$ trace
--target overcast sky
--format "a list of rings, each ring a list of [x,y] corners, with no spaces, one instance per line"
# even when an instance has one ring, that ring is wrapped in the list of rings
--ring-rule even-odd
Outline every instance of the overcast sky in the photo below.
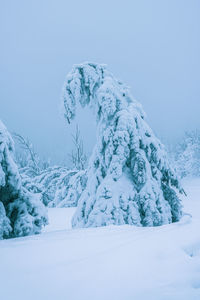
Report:
[[[30,138],[38,151],[43,155],[50,157],[55,161],[62,162],[71,148],[71,135],[75,125],[69,126],[65,123],[59,111],[61,90],[66,74],[70,71],[73,64],[90,61],[105,63],[116,76],[130,86],[134,96],[142,105],[147,114],[149,123],[157,135],[167,140],[174,140],[182,135],[185,130],[200,128],[200,0],[194,0],[101,0],[97,1],[81,0],[23,0],[0,0],[0,35],[1,39],[0,54],[0,117],[11,132],[16,131]],[[88,112],[81,111],[76,121],[79,123],[85,143],[86,150],[90,152],[95,140],[94,120]]]

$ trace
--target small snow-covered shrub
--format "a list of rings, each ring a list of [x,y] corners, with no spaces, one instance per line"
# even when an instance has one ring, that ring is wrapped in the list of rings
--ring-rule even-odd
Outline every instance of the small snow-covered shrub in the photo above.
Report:
[[[85,188],[87,180],[86,170],[69,170],[64,167],[51,167],[43,171],[42,171],[40,175],[30,178],[26,174],[22,175],[23,185],[30,191],[34,193],[38,193],[40,195],[41,199],[46,206],[53,207],[68,207],[77,206],[78,200],[82,192]]]
[[[16,237],[39,233],[43,225],[47,224],[47,217],[46,210],[44,206],[37,196],[31,193],[26,189],[22,186],[21,179],[17,166],[14,161],[13,156],[14,146],[13,141],[10,135],[5,127],[0,120],[0,239],[5,238]]]
[[[140,104],[132,97],[128,88],[108,71],[104,65],[92,63],[84,63],[79,65],[75,65],[67,77],[63,89],[64,115],[69,124],[76,114],[76,107],[78,102],[83,106],[89,105],[94,109],[98,125],[97,142],[89,162],[88,171],[88,178],[86,187],[80,197],[77,210],[72,221],[73,227],[79,227],[102,226],[112,224],[131,224],[141,226],[155,226],[178,221],[182,214],[180,200],[176,192],[183,192],[175,173],[168,161],[165,149],[149,127],[145,120],[145,115]]]

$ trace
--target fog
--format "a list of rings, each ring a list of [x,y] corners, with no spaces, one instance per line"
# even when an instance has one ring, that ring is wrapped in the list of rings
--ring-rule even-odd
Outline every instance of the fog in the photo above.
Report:
[[[42,156],[49,157],[55,162],[61,163],[65,160],[72,147],[71,135],[74,131],[76,123],[79,124],[84,141],[86,151],[90,152],[95,141],[95,121],[91,113],[86,110],[79,111],[77,118],[71,126],[67,125],[60,110],[62,86],[66,75],[71,69],[72,65],[86,61],[93,61],[107,64],[109,69],[118,78],[130,86],[134,97],[141,103],[147,114],[147,120],[158,136],[167,141],[173,141],[181,137],[185,130],[200,128],[200,61],[199,57],[200,49],[200,0],[154,0],[94,1],[38,0],[30,1],[0,0],[0,34],[1,38],[0,57],[0,117],[11,132],[15,131],[29,138]]]

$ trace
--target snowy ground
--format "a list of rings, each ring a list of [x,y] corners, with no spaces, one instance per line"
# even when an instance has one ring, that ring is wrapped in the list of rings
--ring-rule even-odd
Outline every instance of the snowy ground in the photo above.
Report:
[[[91,229],[81,229],[71,230],[70,225],[70,220],[74,212],[74,208],[54,209],[49,209],[50,224],[41,235],[0,241],[0,299],[5,300],[80,300],[105,300],[110,299],[119,300],[172,300],[186,300],[200,299],[200,179],[194,179],[183,183],[189,197],[183,201],[185,211],[193,216],[185,215],[179,223],[153,228],[139,228],[131,226],[115,226]]]

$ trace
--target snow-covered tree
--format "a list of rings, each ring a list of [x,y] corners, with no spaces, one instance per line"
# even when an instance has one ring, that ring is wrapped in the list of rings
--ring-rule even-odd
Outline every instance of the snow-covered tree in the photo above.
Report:
[[[192,177],[199,177],[200,175],[200,132],[197,130],[189,132],[186,132],[179,143],[175,146],[173,151],[171,151],[173,158],[175,164],[179,175],[181,178],[189,176]]]
[[[112,224],[131,224],[141,226],[155,226],[178,221],[182,215],[180,199],[177,194],[182,191],[175,173],[168,161],[164,147],[156,137],[145,121],[145,115],[140,104],[132,97],[128,88],[108,71],[105,65],[90,63],[84,63],[79,65],[75,65],[67,77],[63,89],[64,116],[69,123],[74,119],[78,101],[84,108],[87,104],[94,109],[98,125],[97,134],[97,141],[91,157],[89,161],[87,185],[79,200],[77,210],[72,221],[73,227],[87,227],[102,226]]]
[[[11,136],[1,121],[0,122],[0,239],[5,238],[15,237],[22,236],[39,233],[43,225],[47,224],[47,217],[46,210],[44,206],[40,201],[37,196],[29,192],[22,186],[21,179],[17,166],[14,161],[13,156],[14,148],[14,144]]]

